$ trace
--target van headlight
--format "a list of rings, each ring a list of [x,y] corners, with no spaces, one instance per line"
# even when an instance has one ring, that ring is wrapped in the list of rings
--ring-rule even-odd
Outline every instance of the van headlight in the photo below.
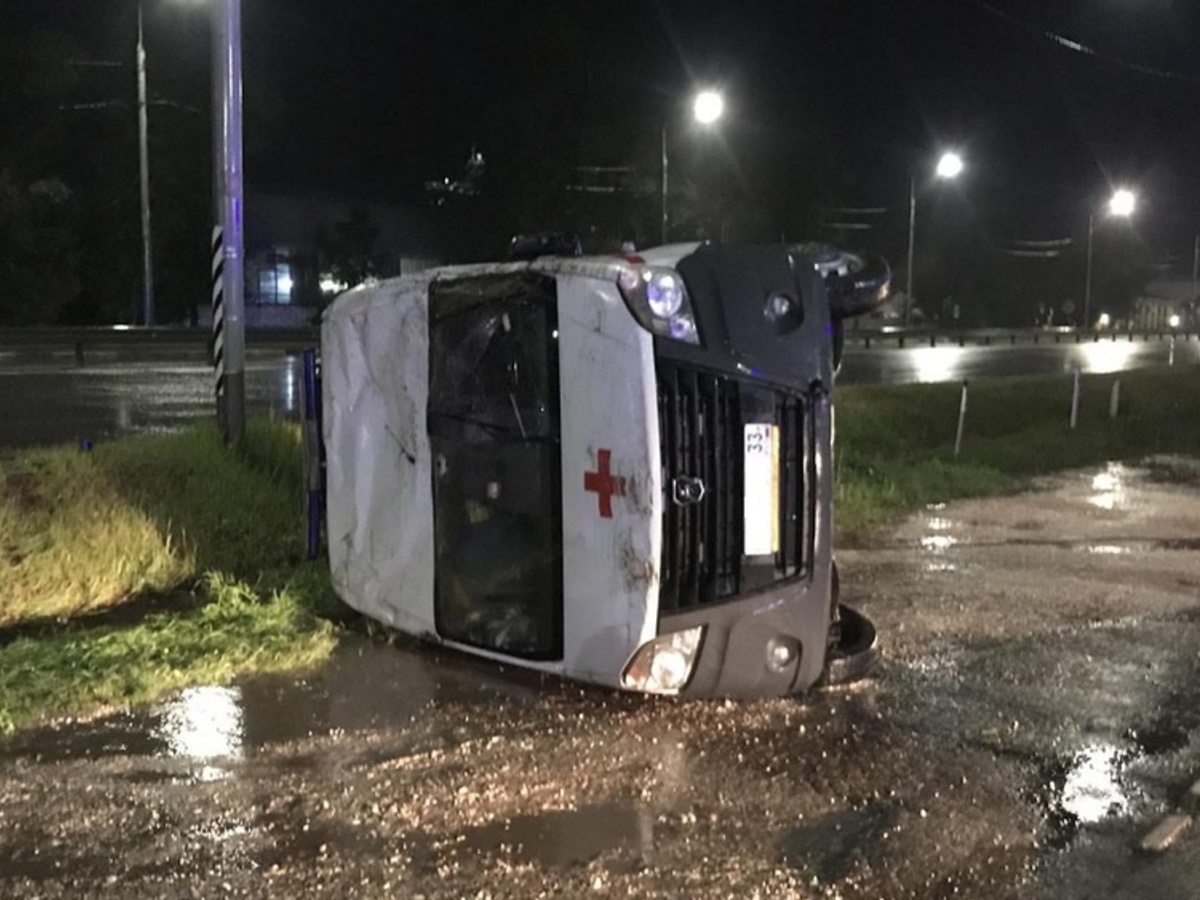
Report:
[[[703,626],[693,628],[661,636],[642,645],[633,655],[622,674],[622,684],[627,689],[656,694],[677,694],[685,687],[692,673],[704,631]]]
[[[619,271],[618,288],[630,311],[640,324],[657,336],[699,345],[699,337],[692,308],[682,277],[673,269],[630,264]]]

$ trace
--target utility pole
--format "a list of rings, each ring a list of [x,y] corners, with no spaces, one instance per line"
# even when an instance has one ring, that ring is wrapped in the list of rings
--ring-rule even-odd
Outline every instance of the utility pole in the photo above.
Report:
[[[214,194],[216,209],[216,224],[212,235],[213,347],[218,419],[226,443],[235,446],[243,440],[245,427],[245,397],[244,368],[245,348],[243,286],[244,254],[243,226],[244,222],[242,128],[242,93],[240,0],[213,0],[213,24]]]
[[[142,324],[147,327],[155,325],[155,304],[153,276],[150,203],[146,69],[146,58],[143,31],[143,4],[138,3],[136,64],[137,74],[140,175],[141,226],[143,250],[143,287]]]
[[[911,176],[910,181],[909,213],[905,303],[903,319],[903,324],[907,327],[910,323],[911,310],[913,302],[913,274],[915,235],[916,203],[915,176]]]
[[[660,245],[666,245],[668,229],[668,163],[667,128],[664,123],[661,134],[661,224]]]
[[[1192,302],[1194,307],[1197,302],[1198,298],[1197,288],[1198,286],[1198,276],[1200,276],[1200,234],[1196,234],[1195,238],[1192,277]]]

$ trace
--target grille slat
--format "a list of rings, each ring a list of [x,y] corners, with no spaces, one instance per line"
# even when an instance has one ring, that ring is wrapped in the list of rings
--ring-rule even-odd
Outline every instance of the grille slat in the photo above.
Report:
[[[658,372],[658,405],[664,493],[663,544],[661,564],[660,609],[668,612],[718,602],[738,595],[744,588],[744,450],[743,391],[768,395],[774,402],[774,421],[780,437],[779,512],[780,551],[775,560],[775,580],[793,576],[803,569],[803,541],[808,532],[804,464],[809,454],[804,407],[799,397],[712,373],[661,363]],[[675,478],[700,478],[706,491],[702,501],[682,506],[673,501]]]

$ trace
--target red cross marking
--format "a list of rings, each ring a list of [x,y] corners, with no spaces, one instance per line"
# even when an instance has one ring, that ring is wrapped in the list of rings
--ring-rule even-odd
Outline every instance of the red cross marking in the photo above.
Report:
[[[598,472],[584,472],[584,491],[597,493],[599,502],[599,513],[602,518],[612,518],[613,514],[611,498],[615,496],[624,496],[626,492],[626,478],[610,474],[611,450],[607,449],[600,449],[597,454]]]

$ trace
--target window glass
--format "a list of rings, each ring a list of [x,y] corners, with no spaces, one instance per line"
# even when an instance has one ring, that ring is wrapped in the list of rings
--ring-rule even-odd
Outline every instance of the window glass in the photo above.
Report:
[[[436,615],[438,634],[447,639],[530,659],[562,658],[561,476],[554,281],[543,277],[492,276],[431,285],[429,431],[434,460]]]

